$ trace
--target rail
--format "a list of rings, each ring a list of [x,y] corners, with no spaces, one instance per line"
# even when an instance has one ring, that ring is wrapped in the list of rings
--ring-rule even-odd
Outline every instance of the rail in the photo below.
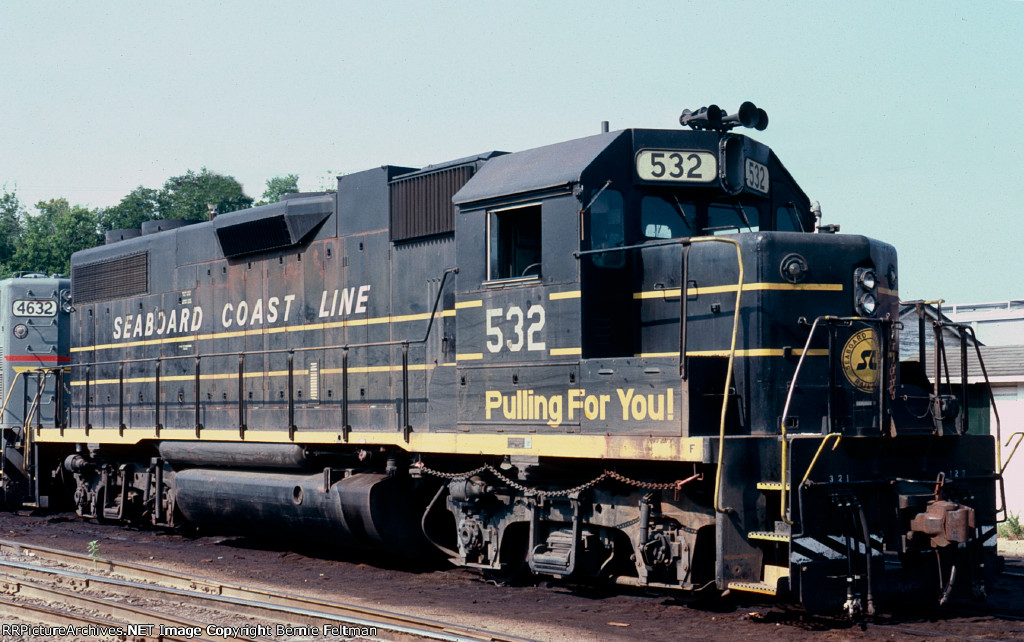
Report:
[[[685,376],[685,355],[686,302],[688,298],[688,275],[687,270],[689,254],[687,248],[693,244],[712,242],[726,243],[735,246],[738,270],[738,277],[726,377],[721,408],[718,445],[718,465],[716,469],[715,485],[713,507],[718,514],[732,512],[731,508],[720,506],[721,484],[724,462],[725,431],[730,389],[732,384],[732,380],[738,334],[744,276],[744,271],[741,247],[737,240],[721,237],[698,237],[689,240],[683,247],[684,254],[683,265],[683,281],[681,285],[681,315],[680,375]]]
[[[405,442],[409,441],[412,430],[409,418],[409,346],[425,344],[429,340],[448,276],[458,272],[458,267],[448,267],[443,272],[428,320],[427,327],[422,338],[302,347],[208,353],[203,355],[178,355],[73,363],[67,367],[84,369],[84,429],[87,436],[91,430],[91,388],[93,384],[93,370],[105,366],[118,366],[118,412],[119,436],[126,430],[124,394],[125,365],[154,363],[154,427],[157,438],[163,428],[161,421],[161,368],[164,363],[187,360],[193,360],[193,392],[195,404],[194,428],[196,437],[200,438],[204,428],[201,421],[201,378],[202,360],[238,357],[237,385],[238,389],[237,405],[239,438],[244,440],[247,429],[247,405],[244,393],[245,361],[247,356],[285,355],[287,359],[287,420],[289,439],[294,441],[297,428],[295,421],[295,355],[307,352],[324,352],[340,350],[342,355],[342,389],[341,410],[342,440],[347,443],[351,429],[349,422],[349,352],[353,349],[401,346],[401,429]],[[62,414],[55,414],[54,428],[60,429],[62,436],[66,426]],[[58,370],[58,367],[40,370]]]
[[[407,636],[452,642],[471,641],[499,641],[522,642],[523,638],[448,623],[376,608],[281,592],[267,588],[239,585],[163,568],[0,539],[0,550],[20,555],[31,554],[32,563],[0,560],[0,572],[5,567],[13,569],[8,575],[22,577],[29,574],[59,576],[73,580],[101,583],[108,586],[160,594],[166,600],[210,605],[258,618],[273,614],[275,620],[293,621],[295,625],[312,620],[381,628],[399,639]],[[66,564],[78,567],[81,571],[56,568],[52,564]],[[154,622],[159,620],[147,617],[139,621]]]
[[[781,461],[780,468],[781,497],[780,514],[785,524],[794,525],[788,515],[787,496],[787,472],[789,468],[789,443],[792,438],[787,431],[790,407],[805,360],[818,328],[823,325],[838,324],[849,326],[856,322],[878,325],[892,321],[870,317],[845,317],[826,315],[815,318],[812,323],[788,388],[780,423]],[[830,432],[826,434],[803,478],[801,485],[807,480],[825,445],[831,436],[838,433],[832,433],[832,415],[831,400],[835,383],[832,379],[833,373],[830,367],[829,380],[828,408],[827,422]],[[885,387],[878,381],[879,401],[879,426],[881,430],[886,412],[885,397]],[[886,345],[880,350],[881,358],[879,371],[885,373],[889,371],[890,346]],[[883,333],[879,333],[884,343],[891,340]],[[830,360],[832,356],[832,347],[831,340],[828,348]],[[832,449],[838,447],[838,437]]]
[[[924,303],[934,303],[937,307],[937,317],[933,324],[933,330],[935,337],[935,381],[933,385],[933,394],[938,395],[940,391],[940,376],[944,370],[947,390],[952,393],[952,386],[945,348],[945,339],[941,330],[946,327],[955,329],[960,339],[960,363],[961,367],[960,380],[963,398],[963,423],[962,432],[966,432],[969,427],[967,345],[967,335],[971,337],[979,367],[983,377],[991,411],[995,421],[995,452],[996,456],[995,473],[998,485],[1001,505],[996,511],[996,522],[1005,522],[1009,516],[1006,505],[1005,483],[1003,473],[1019,443],[1020,439],[1004,463],[1002,456],[1001,420],[989,376],[987,371],[974,328],[967,324],[943,321],[942,312],[942,299],[931,302],[909,302],[916,306],[923,327],[924,314],[923,307]],[[1004,445],[1008,447],[1014,436],[1020,433],[1013,433]],[[901,301],[902,306],[909,304]]]
[[[41,367],[18,370],[9,388],[4,395],[3,403],[0,407],[0,418],[4,417],[18,380],[24,375],[36,374],[36,393],[29,403],[21,420],[22,440],[21,446],[22,456],[21,471],[35,488],[34,493],[38,498],[38,477],[34,468],[32,441],[32,423],[35,418],[37,430],[42,428],[41,406],[47,380],[54,369]],[[0,447],[0,476],[4,475],[7,464],[7,456]],[[29,394],[28,385],[29,379],[26,375],[24,392],[26,400]],[[56,397],[60,401],[62,395],[58,386]],[[58,405],[55,415],[60,412],[61,405],[58,401]],[[16,440],[11,446],[18,449]],[[59,367],[56,372],[63,372]]]
[[[718,446],[718,464],[716,474],[713,507],[718,514],[732,512],[731,508],[720,506],[720,500],[725,438],[725,430],[729,399],[729,391],[731,387],[738,333],[744,274],[741,245],[735,239],[715,236],[686,238],[624,246],[573,252],[575,258],[599,254],[678,245],[682,247],[682,277],[680,301],[680,376],[683,381],[687,380],[686,355],[686,339],[688,286],[688,262],[690,245],[706,243],[723,243],[733,245],[736,250],[738,270],[738,278],[728,361],[720,418]]]
[[[7,407],[17,383],[18,379],[26,372],[20,369],[15,372],[15,376],[9,387],[4,395],[2,406],[0,406],[0,422],[5,415]]]

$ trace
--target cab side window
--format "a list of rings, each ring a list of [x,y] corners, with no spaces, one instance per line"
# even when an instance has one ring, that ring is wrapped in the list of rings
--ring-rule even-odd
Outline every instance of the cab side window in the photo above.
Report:
[[[806,210],[806,205],[798,205],[798,203],[805,203],[806,200],[798,199],[794,191],[788,183],[783,181],[772,181],[772,197],[771,204],[775,218],[775,231],[813,232],[813,220]]]
[[[624,243],[624,206],[622,194],[618,190],[606,189],[596,196],[590,206],[589,215],[589,239],[590,249],[595,250],[622,247]],[[619,268],[623,266],[626,258],[624,253],[615,251],[592,255],[594,264],[600,267],[611,268]]]
[[[492,280],[537,277],[541,276],[541,207],[539,204],[522,207],[491,211],[488,218],[489,232],[489,262],[488,279]]]
[[[776,231],[786,231],[799,232],[804,231],[801,225],[799,212],[794,204],[790,203],[776,209]]]

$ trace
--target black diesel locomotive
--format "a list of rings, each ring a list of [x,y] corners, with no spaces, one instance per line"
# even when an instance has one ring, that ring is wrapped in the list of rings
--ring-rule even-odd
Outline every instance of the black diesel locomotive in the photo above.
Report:
[[[186,227],[165,222],[74,255],[70,417],[35,429],[43,487],[55,495],[68,483],[80,515],[99,519],[253,530],[411,556],[438,550],[455,563],[509,575],[527,570],[536,574],[655,587],[785,593],[816,611],[867,611],[896,592],[944,599],[957,590],[981,592],[995,566],[998,467],[994,439],[968,424],[963,389],[937,386],[917,361],[899,362],[896,251],[888,244],[821,225],[807,197],[769,147],[731,131],[738,124],[763,128],[768,117],[749,103],[732,117],[711,106],[680,118],[691,130],[622,130],[511,154],[494,152],[421,168],[385,166],[338,178],[337,193],[302,194]]]
[[[27,474],[37,468],[34,459],[39,454],[33,444],[33,427],[51,426],[66,422],[68,395],[63,384],[63,370],[69,362],[69,325],[72,306],[70,283],[68,278],[34,273],[21,273],[16,276],[0,280],[0,454],[0,507],[45,507],[46,495],[41,492],[39,475]],[[35,503],[38,497],[43,497],[43,503]]]

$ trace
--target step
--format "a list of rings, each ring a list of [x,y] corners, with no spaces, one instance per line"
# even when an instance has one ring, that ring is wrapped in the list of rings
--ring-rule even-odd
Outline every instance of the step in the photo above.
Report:
[[[789,542],[791,538],[790,534],[776,531],[754,531],[747,534],[748,539],[753,540],[760,540],[778,542]]]
[[[729,582],[728,588],[731,590],[756,593],[768,595],[778,595],[777,586],[773,586],[763,582],[754,583],[742,582]]]
[[[781,579],[789,577],[789,570],[787,566],[765,565],[764,570],[764,580],[761,582],[729,582],[729,589],[747,592],[758,593],[768,595],[777,595],[779,583]]]
[[[776,481],[763,481],[756,484],[756,488],[759,490],[782,491],[783,487],[783,483]],[[785,488],[788,490],[791,488],[790,484],[786,484]]]

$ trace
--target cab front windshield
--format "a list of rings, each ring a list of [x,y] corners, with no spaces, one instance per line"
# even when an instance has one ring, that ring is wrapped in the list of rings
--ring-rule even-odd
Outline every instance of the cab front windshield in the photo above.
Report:
[[[666,239],[695,236],[729,234],[758,231],[760,227],[760,213],[757,206],[736,201],[724,201],[684,202],[672,195],[667,196],[647,195],[641,199],[640,216],[640,234],[645,239]]]
[[[643,194],[640,199],[640,236],[645,239],[666,239],[693,236],[729,234],[764,231],[809,232],[804,221],[805,216],[792,200],[778,199],[772,201],[756,198],[722,198],[702,200],[683,200],[673,193],[661,194]]]
[[[677,193],[669,191],[649,192],[635,192],[628,199],[618,190],[609,187],[591,195],[588,235],[591,249],[607,249],[646,241],[767,231],[805,231],[800,212],[792,202],[775,203],[774,217],[771,211],[773,204],[767,199],[752,197],[729,197],[722,195],[709,198],[681,198]],[[604,260],[618,263],[624,259],[621,255],[608,255]]]

